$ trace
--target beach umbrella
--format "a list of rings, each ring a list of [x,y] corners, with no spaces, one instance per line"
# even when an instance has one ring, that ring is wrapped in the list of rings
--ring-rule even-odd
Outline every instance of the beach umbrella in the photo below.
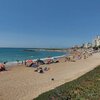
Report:
[[[25,62],[29,63],[33,63],[33,60],[28,60]]]

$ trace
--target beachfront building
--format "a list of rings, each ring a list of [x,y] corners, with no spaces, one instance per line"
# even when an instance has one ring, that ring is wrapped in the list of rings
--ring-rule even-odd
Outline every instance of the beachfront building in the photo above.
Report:
[[[83,46],[83,48],[88,48],[92,47],[92,43],[84,43]]]
[[[92,45],[93,47],[97,47],[100,46],[100,36],[97,36],[93,41]]]

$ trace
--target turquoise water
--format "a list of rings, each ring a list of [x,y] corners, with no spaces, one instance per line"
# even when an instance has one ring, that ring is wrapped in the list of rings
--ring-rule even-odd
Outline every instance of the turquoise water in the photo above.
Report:
[[[49,56],[53,57],[54,56],[58,56],[65,55],[65,53],[63,52],[55,52],[43,51],[39,51],[29,52],[23,51],[26,49],[22,48],[0,48],[0,62],[2,62],[6,61],[10,62],[18,60],[22,61],[23,60],[31,59],[44,58]]]

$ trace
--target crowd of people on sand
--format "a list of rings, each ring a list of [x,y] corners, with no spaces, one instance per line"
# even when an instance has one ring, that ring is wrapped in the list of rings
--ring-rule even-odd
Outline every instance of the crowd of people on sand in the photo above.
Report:
[[[21,63],[28,67],[32,67],[37,69],[33,70],[36,72],[43,73],[46,71],[50,70],[50,68],[46,67],[42,67],[39,65],[45,65],[55,63],[59,63],[61,58],[57,58],[48,57],[48,58],[44,60],[38,59],[36,61],[30,60],[21,61],[23,62]],[[76,60],[85,59],[86,59],[93,54],[93,51],[89,50],[81,49],[83,50],[79,49],[73,49],[70,53],[70,55],[68,56],[61,57],[66,60],[63,61],[66,62],[68,61],[69,62],[75,62]],[[2,63],[4,64],[0,63],[0,72],[3,71],[5,71],[6,70],[5,65],[7,62]],[[19,60],[17,60],[17,63],[19,63]]]
[[[43,65],[55,63],[59,63],[61,58],[55,58],[48,57],[46,60],[37,59],[37,61],[30,60],[26,60],[25,62],[25,66],[30,67],[36,68],[35,71],[35,72],[44,73],[46,71],[50,70],[50,68],[46,67],[42,67],[39,65]],[[77,50],[75,49],[71,51],[69,56],[67,56],[61,57],[66,60],[63,61],[66,62],[68,61],[69,62],[76,62],[74,61],[82,59],[86,59],[93,54],[92,53],[92,52],[88,50],[78,50],[80,49]]]
[[[69,61],[74,62],[77,60],[84,59],[86,59],[90,56],[92,56],[93,52],[92,50],[78,49],[79,50],[75,49],[74,49],[69,53],[71,54],[67,57],[65,57],[65,61]]]
[[[57,58],[53,58],[53,59],[49,57],[48,58],[44,60],[38,59],[36,61],[30,60],[26,60],[24,63],[26,67],[30,67],[37,68],[33,71],[40,73],[44,73],[46,71],[50,70],[50,68],[44,66],[43,68],[43,66],[41,67],[40,65],[45,65],[54,63],[58,63],[59,61],[59,59]]]

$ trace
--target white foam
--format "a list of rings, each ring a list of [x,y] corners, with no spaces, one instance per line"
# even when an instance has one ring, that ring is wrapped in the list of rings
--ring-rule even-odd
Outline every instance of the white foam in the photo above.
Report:
[[[58,58],[58,59],[69,55],[62,55],[60,56],[55,56],[48,58],[49,57],[43,58],[39,58],[44,61],[48,59],[51,59]],[[22,61],[16,62],[18,61],[14,61],[10,62],[7,62],[6,65],[8,67],[17,65],[18,63],[22,63]],[[37,59],[33,59],[32,61],[37,61],[38,57]],[[24,62],[24,61],[23,60],[23,62]]]

